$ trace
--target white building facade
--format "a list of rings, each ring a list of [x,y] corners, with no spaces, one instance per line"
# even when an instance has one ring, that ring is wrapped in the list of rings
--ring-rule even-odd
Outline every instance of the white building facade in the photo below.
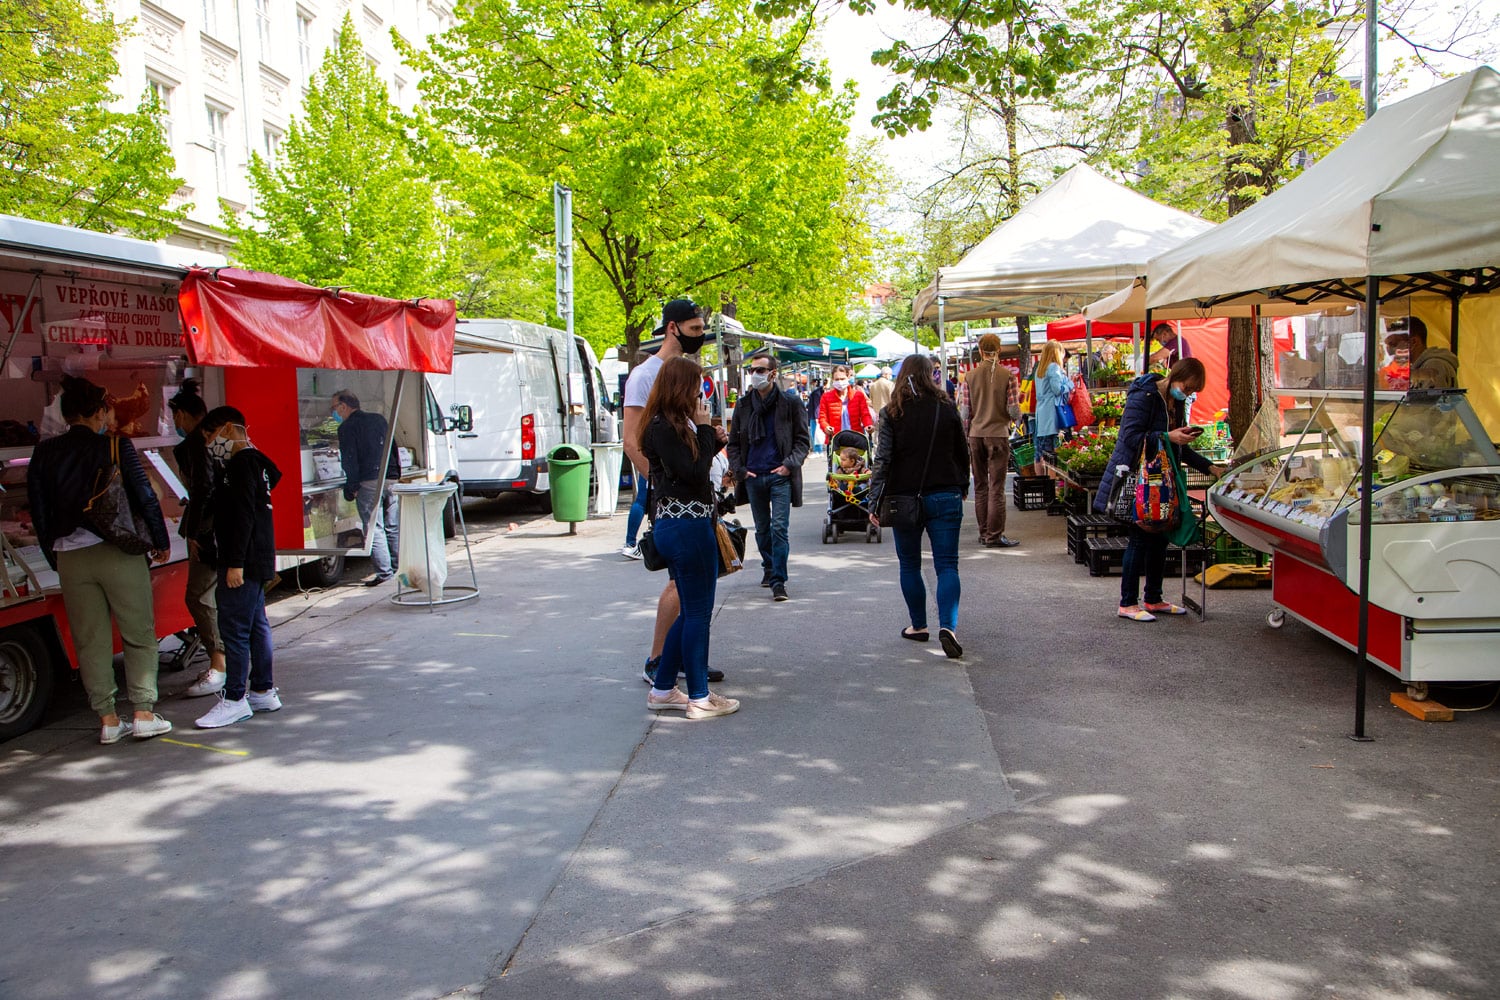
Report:
[[[447,30],[454,23],[450,6],[437,0],[139,0],[109,0],[116,21],[135,23],[117,53],[121,76],[114,84],[124,106],[134,107],[149,87],[165,109],[168,139],[183,186],[174,194],[174,204],[194,205],[170,243],[231,255],[232,247],[219,227],[221,197],[237,210],[248,208],[252,199],[248,168],[252,152],[274,163],[290,120],[301,113],[304,93],[346,15],[352,18],[369,62],[398,108],[409,112],[417,99],[415,72],[401,62],[390,35],[393,30],[405,41],[422,46],[428,36]]]

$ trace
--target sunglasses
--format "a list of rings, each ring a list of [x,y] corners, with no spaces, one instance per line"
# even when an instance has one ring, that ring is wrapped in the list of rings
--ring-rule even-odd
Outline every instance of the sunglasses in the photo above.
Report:
[[[753,373],[769,374],[772,370],[769,366],[759,366],[757,367],[752,367],[747,370]]]

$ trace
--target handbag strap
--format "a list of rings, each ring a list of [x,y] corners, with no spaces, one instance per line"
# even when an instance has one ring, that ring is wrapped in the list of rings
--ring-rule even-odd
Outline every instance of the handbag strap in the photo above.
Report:
[[[922,471],[919,478],[919,488],[916,496],[921,497],[925,491],[925,478],[930,465],[931,453],[935,443],[936,427],[940,414],[941,401],[934,401],[934,413],[928,447],[924,460]]]

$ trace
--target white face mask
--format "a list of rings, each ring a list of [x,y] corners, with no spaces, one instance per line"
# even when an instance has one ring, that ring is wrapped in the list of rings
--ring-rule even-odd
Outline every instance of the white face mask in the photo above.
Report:
[[[229,437],[219,436],[208,442],[206,446],[207,454],[212,462],[221,466],[226,464],[231,456],[234,442]]]
[[[848,385],[847,379],[834,379],[831,386],[837,391],[843,391]]]
[[[768,376],[762,373],[752,373],[749,377],[749,384],[751,388],[758,389],[764,388],[768,383]]]

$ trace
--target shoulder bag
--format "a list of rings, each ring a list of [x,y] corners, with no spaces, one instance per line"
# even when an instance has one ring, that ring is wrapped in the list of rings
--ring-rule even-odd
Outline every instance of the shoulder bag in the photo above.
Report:
[[[1180,548],[1185,548],[1199,543],[1202,539],[1202,522],[1187,491],[1186,473],[1179,461],[1169,438],[1166,438],[1166,447],[1175,486],[1179,500],[1178,505],[1178,519],[1176,524],[1168,529],[1167,536],[1169,543]]]
[[[718,577],[723,577],[736,572],[743,568],[743,562],[748,533],[747,529],[737,521],[730,521],[720,518],[715,521],[715,532],[718,546],[719,558]]]
[[[1155,456],[1148,458],[1146,443],[1143,439],[1139,469],[1134,494],[1134,521],[1140,529],[1150,532],[1168,532],[1177,525],[1179,514],[1179,495],[1175,478],[1166,467],[1172,463],[1169,439],[1163,434],[1164,443]]]
[[[110,466],[98,470],[93,492],[83,511],[85,525],[102,539],[130,555],[146,554],[153,548],[150,531],[145,519],[134,509],[123,481],[119,464],[119,436],[110,434]]]
[[[913,530],[921,528],[924,522],[921,492],[929,466],[936,433],[936,425],[939,419],[941,403],[935,406],[930,439],[919,481],[919,492],[915,495],[882,495],[878,517],[881,525],[903,530]]]
[[[1095,417],[1089,390],[1081,376],[1076,380],[1070,399],[1071,411],[1078,426],[1089,426],[1094,423]]]
[[[654,484],[648,474],[647,481],[647,492],[644,502],[646,511],[651,522],[639,536],[638,546],[643,564],[648,571],[659,571],[667,568],[667,562],[656,547],[653,535],[654,523]]]

